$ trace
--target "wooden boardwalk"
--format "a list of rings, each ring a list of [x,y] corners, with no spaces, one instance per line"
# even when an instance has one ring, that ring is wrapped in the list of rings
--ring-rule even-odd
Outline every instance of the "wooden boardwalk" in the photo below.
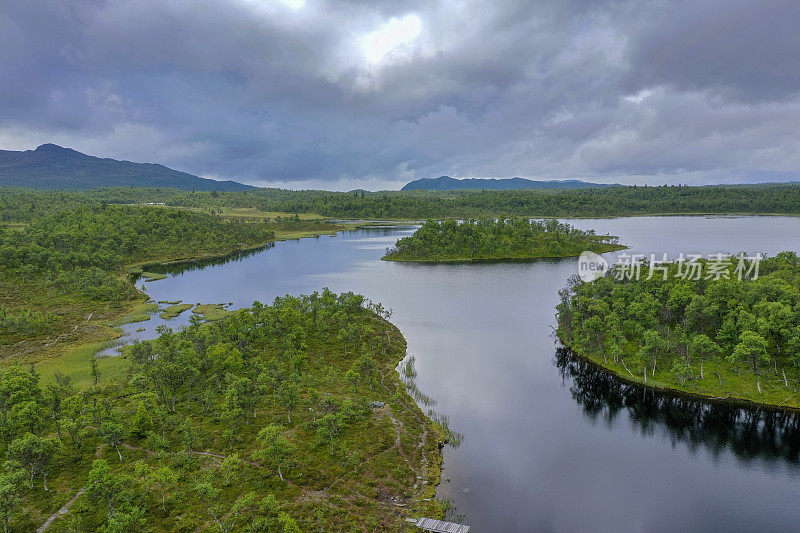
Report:
[[[407,522],[411,523],[424,530],[435,533],[468,533],[470,529],[470,526],[437,520],[423,517],[418,519],[406,519]]]

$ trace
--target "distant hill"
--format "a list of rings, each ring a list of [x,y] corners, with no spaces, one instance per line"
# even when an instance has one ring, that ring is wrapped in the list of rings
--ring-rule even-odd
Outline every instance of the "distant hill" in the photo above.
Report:
[[[170,187],[191,190],[241,191],[252,187],[233,181],[217,181],[170,169],[162,165],[149,163],[137,163],[90,156],[68,148],[64,148],[53,144],[43,144],[34,150],[20,151],[10,151],[0,150],[0,185],[50,189],[85,189],[101,187],[133,186],[146,187]]]
[[[616,185],[603,184],[573,180],[536,181],[518,177],[502,179],[484,178],[454,179],[448,176],[442,176],[437,178],[424,178],[412,181],[404,186],[400,191],[419,190],[433,190],[437,191],[463,189],[479,189],[496,190],[519,189],[565,189],[611,187]]]

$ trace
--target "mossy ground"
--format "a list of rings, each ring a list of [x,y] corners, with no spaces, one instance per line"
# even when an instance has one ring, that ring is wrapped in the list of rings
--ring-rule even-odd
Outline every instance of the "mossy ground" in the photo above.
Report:
[[[135,305],[129,313],[115,320],[110,323],[111,326],[118,326],[126,324],[140,322],[150,320],[151,314],[158,309],[158,305],[152,302],[148,301]]]

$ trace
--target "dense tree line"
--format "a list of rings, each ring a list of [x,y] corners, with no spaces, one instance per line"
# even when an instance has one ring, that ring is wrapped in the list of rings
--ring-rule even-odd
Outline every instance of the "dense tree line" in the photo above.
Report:
[[[209,193],[185,192],[166,200],[169,205],[192,207],[210,206],[219,203],[232,207],[254,207],[261,210],[297,213],[314,213],[337,218],[419,219],[454,217],[460,218],[521,216],[528,217],[620,216],[653,214],[732,213],[765,214],[769,213],[800,214],[800,185],[786,185],[689,187],[685,186],[664,186],[658,187],[628,186],[597,189],[557,190],[458,191],[386,191],[370,193],[354,192],[347,193],[320,191],[292,191],[273,189],[257,189],[245,192],[221,193],[214,199]]]
[[[143,188],[121,187],[95,189],[88,191],[53,191],[12,187],[0,187],[0,222],[27,222],[54,213],[81,208],[92,208],[102,204],[154,204],[163,203],[168,199],[184,191],[168,188]]]
[[[129,265],[150,260],[183,258],[212,255],[265,243],[274,238],[273,226],[262,222],[245,222],[227,221],[215,216],[170,208],[126,206],[94,203],[91,207],[78,207],[39,216],[30,220],[24,227],[0,229],[0,338],[28,338],[70,325],[58,315],[69,314],[65,307],[83,307],[84,302],[117,302],[137,298],[137,292],[123,269]]]
[[[519,218],[513,219],[494,219],[482,218],[467,220],[460,223],[452,219],[441,222],[429,220],[412,235],[398,240],[395,247],[388,251],[384,259],[402,261],[437,261],[523,259],[575,256],[586,249],[599,253],[620,249],[616,237],[595,235],[594,230],[584,231],[552,219],[540,221]]]
[[[270,307],[259,303],[217,323],[196,321],[179,333],[163,328],[158,339],[132,345],[127,354],[132,364],[123,381],[106,382],[97,374],[92,389],[78,392],[67,377],[58,374],[54,383],[42,384],[36,373],[15,365],[0,372],[0,462],[4,462],[0,483],[0,522],[14,530],[30,530],[38,525],[30,520],[50,514],[81,488],[85,490],[59,528],[81,531],[195,530],[201,526],[220,531],[325,531],[361,529],[367,523],[373,529],[396,529],[402,521],[395,505],[388,511],[373,499],[372,491],[408,501],[423,457],[437,454],[434,436],[420,449],[415,441],[396,445],[396,428],[389,416],[377,417],[369,400],[391,401],[393,415],[416,432],[429,423],[405,393],[393,368],[406,351],[401,335],[386,320],[390,313],[355,293],[335,294],[327,290],[307,296],[278,298]]]
[[[0,221],[27,221],[42,213],[106,202],[112,204],[145,203],[163,203],[177,207],[203,208],[210,211],[221,208],[254,208],[263,212],[314,213],[335,218],[421,219],[455,217],[460,218],[521,216],[525,217],[620,216],[658,214],[730,213],[753,214],[800,214],[800,184],[766,184],[745,186],[625,186],[596,189],[554,190],[521,190],[391,191],[367,192],[296,191],[267,188],[259,188],[238,192],[194,192],[175,189],[139,188],[108,188],[77,192],[0,188]]]
[[[17,273],[23,276],[50,274],[57,277],[60,271],[97,268],[108,271],[118,269],[124,264],[144,261],[166,255],[178,256],[201,251],[212,253],[235,248],[241,244],[264,242],[274,237],[274,233],[262,224],[238,222],[224,222],[215,217],[182,210],[143,207],[107,205],[64,211],[33,220],[21,231],[5,231],[0,242],[0,260],[5,273]]]
[[[713,274],[679,276],[680,263],[665,265],[642,265],[639,280],[620,275],[617,269],[589,284],[575,279],[562,292],[558,312],[558,333],[564,343],[578,353],[613,368],[625,377],[709,394],[743,396],[778,404],[796,395],[800,373],[800,259],[791,251],[760,261],[758,279],[741,279],[735,271],[740,265],[736,257]],[[707,269],[711,260],[699,260]]]

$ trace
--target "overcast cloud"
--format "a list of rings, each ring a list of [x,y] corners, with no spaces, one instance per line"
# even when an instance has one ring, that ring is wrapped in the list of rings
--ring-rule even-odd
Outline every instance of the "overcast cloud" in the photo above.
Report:
[[[797,1],[532,1],[191,0],[4,0],[0,6],[0,149],[28,149],[49,141],[96,155],[163,164],[200,175],[266,185],[339,189],[398,187],[410,179],[435,176],[482,177],[578,178],[621,183],[705,183],[794,180],[800,178],[800,7]]]

